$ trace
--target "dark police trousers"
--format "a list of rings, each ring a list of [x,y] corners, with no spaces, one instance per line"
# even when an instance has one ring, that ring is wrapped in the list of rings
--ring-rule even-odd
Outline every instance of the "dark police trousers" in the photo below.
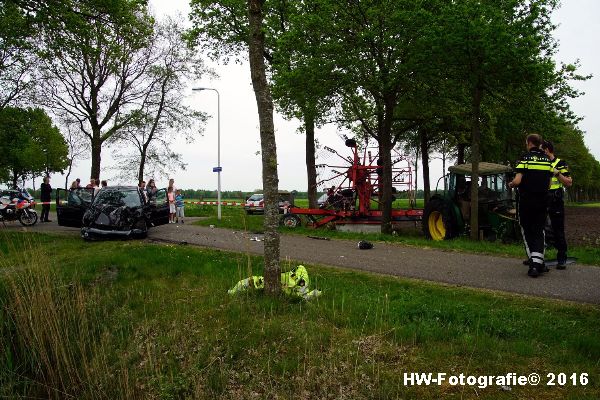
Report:
[[[545,244],[544,229],[546,218],[546,210],[547,198],[545,193],[543,194],[532,194],[520,195],[518,204],[519,220],[528,258],[534,263],[540,266],[544,263],[544,254]]]
[[[564,207],[563,192],[562,188],[557,190],[550,190],[548,196],[548,212],[551,224],[555,242],[555,246],[557,250],[557,261],[566,261],[567,255],[567,246],[564,229],[565,223],[565,216]]]

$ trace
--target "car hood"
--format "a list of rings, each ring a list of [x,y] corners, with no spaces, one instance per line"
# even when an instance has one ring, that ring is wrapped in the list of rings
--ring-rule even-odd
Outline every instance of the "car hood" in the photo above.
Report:
[[[100,204],[96,205],[92,205],[86,212],[83,219],[83,225],[87,227],[92,227],[104,229],[131,229],[138,221],[146,219],[145,218],[143,207],[116,206],[107,204]]]

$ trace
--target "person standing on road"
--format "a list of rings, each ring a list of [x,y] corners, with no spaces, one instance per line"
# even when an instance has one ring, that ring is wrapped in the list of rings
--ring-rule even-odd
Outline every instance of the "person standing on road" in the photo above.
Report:
[[[100,190],[100,188],[99,183],[100,183],[99,179],[95,179],[93,183],[93,187],[94,191],[93,193],[94,197],[97,195]]]
[[[40,220],[42,222],[53,222],[48,219],[50,207],[52,188],[49,182],[50,180],[49,176],[43,177],[43,182],[40,187],[40,199],[42,203],[42,210]]]
[[[73,181],[70,187],[70,190],[74,190],[82,188],[81,187],[80,178],[78,178],[74,181]]]
[[[158,190],[156,187],[156,185],[154,179],[149,179],[148,183],[146,187],[146,192],[148,201],[150,201],[154,199]]]
[[[176,210],[175,201],[175,194],[173,191],[173,187],[169,186],[167,190],[167,196],[169,207],[169,223],[175,223]]]
[[[170,181],[169,182],[168,187],[171,187],[173,189],[173,193],[176,193],[177,191],[177,189],[175,185],[174,186],[174,181],[176,181],[172,178],[168,180]]]
[[[529,260],[529,268],[528,275],[535,278],[541,273],[545,272],[544,257],[545,240],[544,235],[544,228],[546,217],[546,204],[552,170],[551,162],[544,152],[540,147],[542,143],[542,137],[537,134],[529,134],[526,140],[527,152],[515,167],[516,176],[509,184],[509,188],[518,187],[518,218],[524,240],[527,256]]]
[[[564,187],[571,187],[572,181],[567,163],[563,160],[556,157],[554,153],[554,147],[551,141],[544,141],[542,147],[551,162],[553,177],[551,178],[550,187],[548,194],[548,213],[550,220],[555,241],[555,246],[557,250],[557,269],[562,270],[566,268],[567,254],[567,246],[564,229],[565,223],[564,198]]]
[[[183,225],[184,221],[184,197],[181,193],[181,190],[177,189],[175,198],[176,212],[176,220],[178,224],[180,220]]]
[[[148,196],[146,190],[146,183],[144,180],[140,180],[138,184],[138,189],[142,194],[144,198],[145,202],[148,202]]]

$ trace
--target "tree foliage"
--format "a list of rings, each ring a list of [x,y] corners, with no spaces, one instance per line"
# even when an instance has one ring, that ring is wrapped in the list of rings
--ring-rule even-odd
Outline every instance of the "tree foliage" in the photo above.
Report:
[[[491,1],[466,1],[445,3],[440,10],[440,16],[433,31],[437,51],[432,53],[443,67],[443,77],[455,82],[466,89],[468,103],[470,107],[469,122],[471,141],[470,151],[473,168],[472,181],[478,182],[478,165],[481,158],[482,128],[491,125],[495,104],[514,103],[516,99],[541,97],[550,88],[555,77],[552,56],[554,44],[551,34],[553,27],[550,21],[550,15],[555,5],[554,0],[526,1],[521,0]],[[479,236],[478,223],[478,198],[477,185],[471,185],[471,238],[477,240]]]
[[[34,48],[34,39],[35,31],[29,23],[23,10],[11,1],[0,2],[0,110],[9,105],[23,102],[31,92],[32,82],[31,76],[35,65]]]
[[[273,54],[271,62],[273,95],[279,111],[288,119],[298,118],[302,124],[299,130],[305,134],[305,160],[307,172],[307,189],[310,208],[317,208],[317,174],[315,164],[315,151],[316,147],[315,128],[323,125],[333,106],[335,88],[337,84],[334,72],[334,64],[321,57],[318,49],[322,40],[322,32],[314,30],[310,31],[299,28],[305,23],[306,8],[310,9],[314,4],[310,2],[283,2],[284,7],[279,8],[280,25],[276,43],[276,50]]]
[[[262,2],[264,42],[263,56],[267,62],[268,73],[274,99],[279,110],[287,119],[298,118],[301,122],[301,130],[306,134],[306,164],[308,180],[309,204],[316,208],[315,127],[322,124],[323,118],[331,107],[330,87],[333,82],[324,73],[327,69],[321,58],[311,58],[310,48],[316,49],[320,45],[318,36],[309,36],[308,32],[289,28],[293,24],[301,24],[304,17],[303,6],[311,7],[312,2],[291,2],[283,0],[267,0]],[[227,62],[232,58],[238,60],[244,56],[249,34],[247,3],[245,0],[193,0],[191,17],[194,25],[188,37],[213,58]]]
[[[0,111],[0,155],[0,175],[6,181],[10,181],[13,187],[17,186],[18,181],[27,177],[33,178],[45,174],[62,171],[68,164],[68,149],[64,139],[57,127],[53,125],[49,116],[42,110],[38,108],[23,109],[12,107],[6,107]]]
[[[66,115],[78,124],[81,131],[90,141],[92,163],[91,176],[99,179],[102,146],[132,120],[134,114],[126,112],[127,108],[141,101],[149,90],[148,85],[144,83],[145,74],[155,61],[152,57],[153,19],[148,15],[145,2],[132,0],[99,0],[91,2],[72,1],[73,11],[62,16],[68,16],[68,22],[60,18],[47,22],[50,28],[43,30],[41,57],[42,61],[41,72],[43,79],[43,97],[47,105],[57,113]],[[61,25],[64,29],[55,29]]]
[[[130,111],[133,117],[128,125],[122,128],[119,134],[115,136],[118,144],[115,154],[123,178],[141,180],[148,174],[154,177],[168,174],[176,169],[185,169],[186,165],[183,161],[181,155],[171,150],[172,142],[178,137],[184,137],[188,143],[194,140],[194,135],[202,133],[202,125],[207,119],[206,114],[195,110],[185,104],[185,96],[182,95],[186,90],[189,83],[210,72],[205,67],[196,50],[187,47],[183,37],[183,31],[178,21],[169,19],[157,25],[155,33],[156,39],[152,41],[153,51],[152,58],[154,62],[148,69],[144,80],[148,89],[139,106]]]
[[[569,166],[570,172],[573,178],[573,185],[567,189],[570,201],[583,201],[598,200],[600,197],[600,162],[596,160],[587,147],[584,141],[583,132],[572,125],[566,125],[558,129],[555,135],[555,154],[560,158],[565,160]]]

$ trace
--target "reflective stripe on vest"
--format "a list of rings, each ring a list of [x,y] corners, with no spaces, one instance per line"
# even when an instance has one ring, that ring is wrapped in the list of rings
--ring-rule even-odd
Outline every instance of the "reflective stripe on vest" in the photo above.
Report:
[[[554,190],[561,189],[563,186],[557,176],[553,175],[551,179],[550,186],[550,190]],[[551,163],[553,169],[555,169],[560,160],[561,159],[557,158]]]

